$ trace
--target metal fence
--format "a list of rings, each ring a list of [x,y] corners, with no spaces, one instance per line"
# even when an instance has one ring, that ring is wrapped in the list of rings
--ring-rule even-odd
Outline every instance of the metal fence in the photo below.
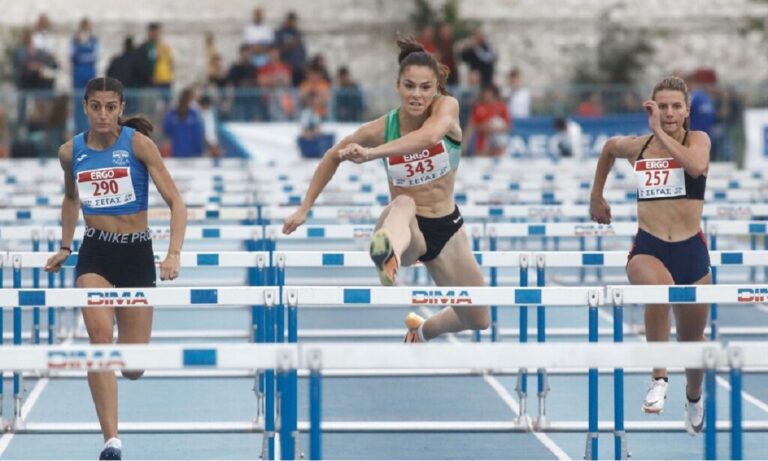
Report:
[[[15,156],[28,157],[50,157],[56,155],[57,147],[75,132],[84,126],[81,104],[82,95],[48,90],[22,91],[8,88],[0,92],[0,156],[4,148]],[[578,114],[585,102],[605,114],[617,114],[637,112],[650,93],[650,87],[618,85],[550,85],[546,86],[531,86],[531,116],[543,115],[565,117]],[[302,96],[296,88],[266,89],[202,88],[200,93],[210,96],[219,122],[250,122],[299,121],[305,108]],[[744,142],[743,112],[746,107],[768,106],[768,90],[763,86],[739,87],[717,86],[708,89],[716,105],[717,119],[712,135],[719,149],[718,160],[740,160],[743,154]],[[324,104],[324,121],[359,122],[369,120],[379,116],[397,104],[397,95],[393,86],[372,86],[356,87],[351,89],[332,87]],[[159,143],[163,143],[162,119],[175,103],[174,93],[166,89],[144,89],[125,91],[126,114],[141,113],[148,117],[156,127],[155,138]],[[466,124],[479,94],[479,89],[465,86],[452,88],[451,93],[460,100],[462,124]]]

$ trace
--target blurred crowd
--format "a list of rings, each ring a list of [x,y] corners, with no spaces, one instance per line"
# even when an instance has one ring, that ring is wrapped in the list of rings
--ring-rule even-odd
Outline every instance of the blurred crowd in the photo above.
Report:
[[[348,65],[341,64],[332,72],[323,54],[308,55],[298,14],[288,11],[276,29],[266,20],[263,8],[254,8],[250,22],[243,28],[236,60],[226,64],[213,33],[204,34],[205,73],[193,86],[180,87],[176,83],[175,49],[164,40],[162,23],[149,23],[141,42],[131,35],[124,38],[123,47],[112,54],[105,75],[119,79],[126,88],[126,113],[146,113],[155,121],[157,136],[165,155],[179,156],[222,155],[217,126],[222,121],[294,121],[300,124],[303,138],[321,137],[323,121],[358,122],[380,114],[368,114],[364,89],[355,80]],[[571,117],[598,117],[609,114],[639,111],[644,96],[631,87],[612,92],[602,91],[597,87],[540,90],[528,87],[521,69],[515,68],[501,72],[497,69],[498,53],[480,26],[462,39],[456,39],[452,23],[429,24],[415,33],[416,39],[450,69],[449,88],[460,102],[465,155],[490,156],[503,155],[515,121],[541,114],[555,115],[555,130],[560,130]],[[21,97],[12,118],[0,100],[0,156],[49,156],[66,136],[85,130],[88,122],[79,104],[86,82],[97,75],[97,64],[103,52],[89,20],[83,17],[71,39],[69,54],[72,87],[70,96],[53,91],[57,73],[61,72],[61,57],[55,53],[49,16],[41,14],[33,26],[23,30],[13,56],[14,83]],[[713,160],[733,160],[734,153],[727,127],[737,124],[742,110],[733,92],[725,91],[712,70],[700,69],[685,76],[691,89],[691,128],[707,131],[713,139]],[[11,119],[18,120],[11,140],[9,125]]]

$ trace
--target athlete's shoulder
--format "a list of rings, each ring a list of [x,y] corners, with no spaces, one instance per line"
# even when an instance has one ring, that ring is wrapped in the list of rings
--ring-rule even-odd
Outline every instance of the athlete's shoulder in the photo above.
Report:
[[[67,160],[71,161],[73,153],[73,148],[74,142],[72,138],[67,141],[58,148],[58,156],[60,160]]]

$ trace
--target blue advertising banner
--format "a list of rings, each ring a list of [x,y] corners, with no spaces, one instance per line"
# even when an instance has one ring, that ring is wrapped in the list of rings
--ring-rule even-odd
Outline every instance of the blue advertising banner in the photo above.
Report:
[[[609,137],[620,135],[640,135],[649,133],[647,113],[640,113],[609,115],[598,117],[573,117],[568,119],[565,129],[556,130],[556,117],[543,116],[515,119],[510,134],[510,141],[507,147],[507,154],[514,157],[527,157],[534,158],[557,157],[562,155],[563,143],[570,143],[573,155],[577,157],[594,157],[598,156],[604,144]]]

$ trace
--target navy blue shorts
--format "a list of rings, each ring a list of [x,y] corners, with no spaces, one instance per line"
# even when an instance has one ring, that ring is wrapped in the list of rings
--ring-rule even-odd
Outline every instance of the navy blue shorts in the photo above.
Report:
[[[655,257],[661,261],[671,274],[675,284],[680,285],[691,285],[698,281],[710,272],[710,260],[705,237],[702,231],[686,240],[677,242],[669,242],[662,240],[639,228],[634,240],[633,246],[629,253],[628,260],[636,255],[643,254]]]

